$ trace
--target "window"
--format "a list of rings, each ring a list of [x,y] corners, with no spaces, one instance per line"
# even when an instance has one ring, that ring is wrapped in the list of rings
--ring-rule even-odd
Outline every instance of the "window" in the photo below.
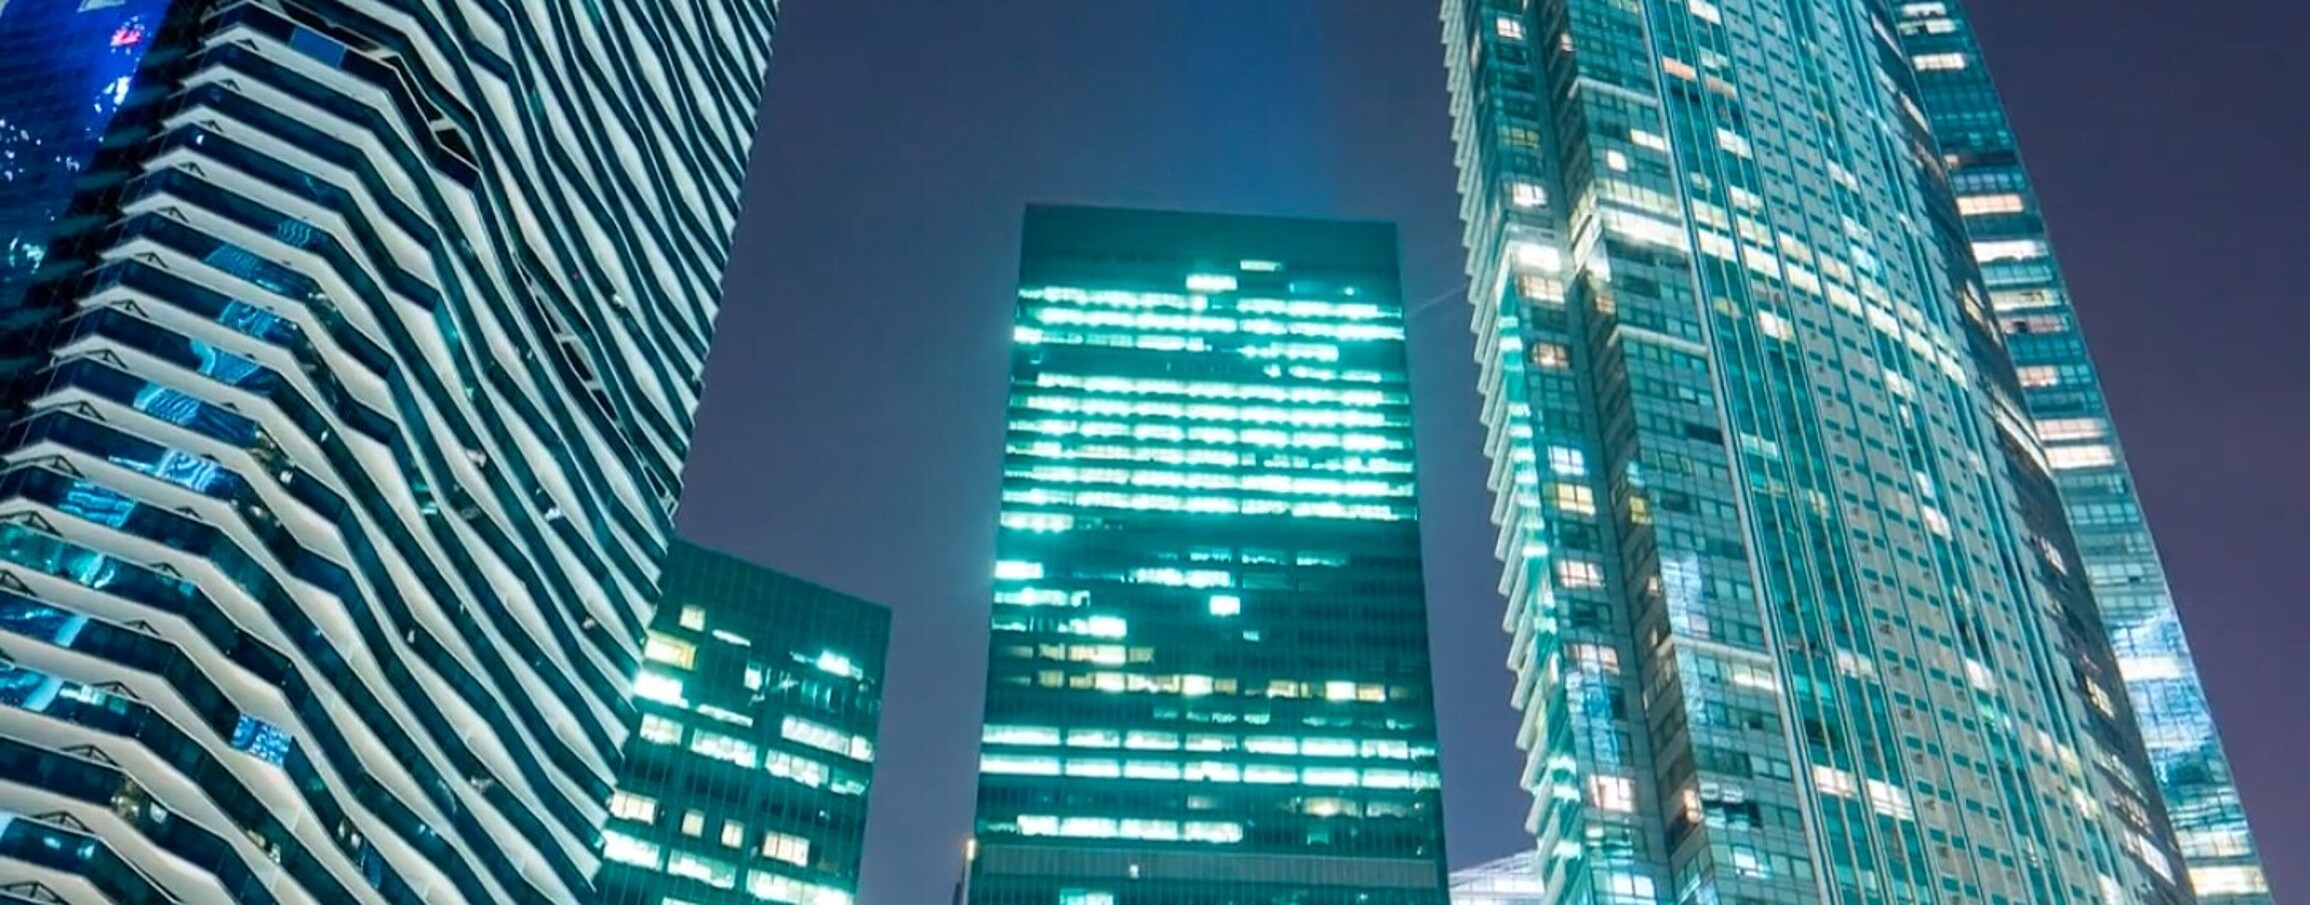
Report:
[[[752,768],[757,764],[757,746],[751,742],[733,737],[705,731],[695,732],[690,747],[692,752]]]
[[[743,847],[746,833],[745,825],[737,821],[725,821],[721,834],[721,843],[725,846],[735,848]]]
[[[1602,569],[1598,564],[1572,560],[1562,560],[1557,565],[1558,577],[1563,586],[1570,589],[1600,588],[1604,583]]]
[[[659,744],[679,744],[684,736],[684,727],[676,721],[655,715],[644,715],[639,732],[640,736],[646,741]]]
[[[695,837],[703,835],[705,816],[701,811],[690,810],[683,815],[680,825],[681,832],[685,835]]]
[[[686,851],[676,850],[670,854],[665,871],[669,875],[692,878],[722,889],[733,889],[737,883],[737,869],[733,864]]]
[[[1525,29],[1521,20],[1512,16],[1499,16],[1495,23],[1496,32],[1501,38],[1513,41],[1522,41],[1525,36]]]
[[[683,606],[679,618],[679,624],[684,628],[694,630],[703,630],[705,625],[705,612],[701,607],[693,606]]]
[[[652,798],[622,791],[614,794],[609,804],[610,813],[617,818],[647,823],[655,820],[657,802]]]
[[[603,835],[604,845],[603,856],[609,860],[657,869],[661,852],[659,845],[613,831],[605,831]]]
[[[696,647],[688,642],[652,631],[646,638],[643,652],[646,659],[682,669],[690,669],[694,667]]]
[[[682,680],[645,670],[637,675],[634,682],[634,692],[637,697],[677,706],[685,705]]]
[[[809,866],[810,841],[804,838],[774,831],[765,833],[760,852],[762,857],[799,866]]]
[[[1229,595],[1213,595],[1209,601],[1209,610],[1212,615],[1226,617],[1238,615],[1241,611],[1242,601],[1239,596]]]

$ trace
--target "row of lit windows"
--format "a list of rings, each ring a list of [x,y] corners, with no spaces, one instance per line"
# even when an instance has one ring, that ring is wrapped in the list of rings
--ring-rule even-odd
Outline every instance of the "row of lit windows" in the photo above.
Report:
[[[1137,418],[1163,418],[1255,424],[1279,424],[1319,428],[1403,426],[1402,416],[1364,411],[1299,410],[1260,406],[1240,406],[1152,401],[1130,402],[1110,399],[1067,396],[1037,395],[1018,400],[1013,407],[1020,409],[1070,414]]]
[[[1108,693],[1150,693],[1191,697],[1230,695],[1287,699],[1317,699],[1337,703],[1381,703],[1390,699],[1387,685],[1344,681],[1305,681],[1282,679],[1246,683],[1238,679],[1195,674],[1175,674],[1152,675],[1106,671],[1069,674],[1059,670],[1045,670],[1037,674],[1036,683],[1042,687],[1098,691]],[[1413,697],[1408,690],[1398,689],[1397,698]]]
[[[1405,394],[1372,389],[1338,389],[1323,387],[1292,387],[1269,384],[1245,384],[1142,378],[1083,376],[1046,372],[1037,375],[1035,385],[1040,387],[1083,390],[1088,392],[1124,395],[1169,395],[1203,399],[1253,400],[1312,405],[1377,406],[1409,404]]]
[[[1197,465],[1228,468],[1253,468],[1337,471],[1355,474],[1412,474],[1413,465],[1411,461],[1362,456],[1316,457],[1234,452],[1226,449],[1189,448],[1103,444],[1071,447],[1055,441],[1037,441],[1030,443],[1014,443],[1006,446],[1006,454],[1011,456],[1106,462],[1139,462],[1172,465]]]
[[[809,865],[811,842],[806,838],[772,830],[765,830],[759,848],[761,857],[805,867]],[[655,798],[626,791],[619,791],[610,799],[609,810],[614,817],[646,824],[655,824],[660,804]],[[719,826],[718,839],[723,846],[734,849],[746,846],[747,829],[744,823],[736,820],[726,820]],[[703,812],[689,809],[681,818],[679,826],[680,833],[693,838],[701,838],[706,832],[706,818]]]
[[[1017,821],[1020,834],[1026,836],[1047,836],[1086,839],[1126,839],[1152,841],[1179,841],[1229,844],[1242,842],[1245,831],[1240,823],[1204,821],[1178,821],[1089,817],[1066,817],[1042,815],[1021,815]]]
[[[1196,314],[1132,313],[1048,307],[1033,311],[1032,317],[1040,323],[1056,327],[1110,327],[1138,331],[1163,331],[1220,335],[1240,333],[1262,336],[1291,336],[1352,342],[1405,339],[1404,330],[1399,326],[1384,324],[1342,323],[1279,320],[1271,318],[1242,318]]]
[[[1411,484],[1372,480],[1350,480],[1271,474],[1241,474],[1229,472],[1181,472],[1062,466],[1036,466],[1006,470],[1006,476],[1047,484],[1102,484],[1161,489],[1231,490],[1300,495],[1355,498],[1408,498],[1415,492]]]
[[[847,776],[837,776],[830,766],[808,758],[777,751],[764,752],[753,742],[701,729],[690,729],[677,721],[654,714],[644,714],[638,735],[645,743],[681,746],[687,738],[689,752],[750,768],[759,767],[779,777],[791,779],[810,788],[827,788],[840,794],[863,794],[866,784]],[[870,742],[805,721],[788,718],[782,729],[788,739],[861,760],[872,760],[873,752]]]
[[[1213,427],[1044,418],[1013,419],[1009,426],[1012,431],[1060,436],[1080,436],[1090,438],[1126,438],[1154,441],[1210,443],[1220,445],[1246,445],[1276,448],[1343,449],[1362,452],[1400,450],[1407,448],[1407,440],[1401,437],[1374,434],[1268,430]]]
[[[741,870],[730,862],[681,849],[667,850],[659,844],[614,831],[605,831],[603,835],[604,857],[609,860],[695,880],[720,889],[735,889],[738,885]],[[762,870],[745,871],[745,886],[748,893],[759,899],[796,905],[850,905],[853,897],[847,891]]]
[[[1024,300],[1145,311],[1179,310],[1200,311],[1208,307],[1210,300],[1199,295],[1115,290],[1088,290],[1072,287],[1055,286],[1024,289],[1018,295]],[[1297,318],[1337,318],[1351,320],[1377,320],[1389,318],[1390,311],[1375,304],[1301,299],[1243,298],[1235,302],[1235,310],[1245,313],[1276,315]],[[1187,288],[1195,293],[1230,292],[1238,288],[1237,278],[1229,275],[1199,274],[1188,277]]]
[[[981,731],[984,744],[1029,747],[1065,747],[1151,751],[1227,752],[1240,750],[1264,755],[1401,760],[1434,755],[1433,747],[1395,739],[1302,738],[1289,736],[1260,736],[1098,728],[1061,728],[1044,726],[990,724]]]
[[[1413,519],[1416,513],[1411,507],[1374,504],[1346,504],[1335,501],[1295,502],[1281,500],[1202,496],[1183,497],[1174,495],[1057,491],[1041,488],[1004,490],[1003,503],[1037,507],[1068,506],[1087,508],[1201,514],[1260,515],[1361,520],[1400,521]]]
[[[1395,769],[1359,769],[1351,767],[1299,767],[1277,764],[1248,764],[1226,761],[1117,760],[1104,758],[1059,757],[988,753],[981,757],[980,769],[983,774],[1185,782],[1238,783],[1256,785],[1298,785],[1331,788],[1357,788],[1395,790],[1437,788],[1437,776],[1433,772]]]

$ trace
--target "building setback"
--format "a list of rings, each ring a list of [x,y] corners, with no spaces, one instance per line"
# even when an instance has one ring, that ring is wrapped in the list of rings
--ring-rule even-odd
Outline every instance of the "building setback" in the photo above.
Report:
[[[637,720],[612,799],[597,900],[605,905],[720,905],[763,901],[821,905],[846,905],[856,898],[891,618],[887,610],[693,544],[676,543],[667,560],[660,606],[644,643],[644,664],[636,679]]]
[[[643,3],[164,0],[10,0],[0,4],[0,241],[0,405],[10,418],[0,457],[0,891],[37,901],[571,903],[588,901],[611,782],[632,716],[627,700],[664,554],[774,25],[769,0]]]
[[[1981,163],[1942,155],[1989,100],[1925,100],[1915,73],[1945,62],[1904,52],[1957,4],[1731,0],[1661,7],[1588,0],[1446,0],[1443,13],[1482,380],[1528,771],[1547,902],[1627,904],[1665,902],[2188,902],[2190,879],[2133,706],[2103,612],[2123,614],[2086,552],[2102,542],[2078,520],[2072,471],[2092,463],[2019,401],[2032,372],[2017,373],[1997,314],[2002,244],[1976,245],[1946,166]],[[2179,643],[2168,612],[2159,643]]]
[[[1026,213],[1012,370],[975,843],[963,898],[979,905],[1179,905],[1230,902],[1387,905],[1446,902],[1436,750],[1394,229],[1386,225],[1038,205]]]

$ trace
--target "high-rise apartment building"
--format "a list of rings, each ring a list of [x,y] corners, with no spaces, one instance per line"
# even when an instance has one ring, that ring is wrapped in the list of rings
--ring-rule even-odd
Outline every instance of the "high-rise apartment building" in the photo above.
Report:
[[[9,0],[0,4],[1,330],[9,424],[0,451],[0,896],[34,901],[581,902],[588,898],[642,638],[664,552],[774,23],[771,1],[398,3],[357,0]]]
[[[2085,435],[2023,398],[2044,380],[2026,343],[2008,343],[1995,308],[2029,307],[2010,293],[2002,234],[1966,232],[1974,187],[1961,207],[1938,142],[1988,124],[1993,97],[1926,97],[1914,69],[1948,64],[1901,44],[1957,5],[1820,0],[1652,5],[1584,0],[1446,0],[1443,16],[1510,629],[1544,887],[1551,903],[2188,902],[2191,875],[2159,791],[2157,708],[2139,725],[2125,683],[2144,663],[2102,625],[2143,601],[2095,601],[2114,581],[2077,470],[2111,462],[2073,447]],[[2149,633],[2170,651],[2179,643],[2168,614]]]
[[[1393,228],[1385,225],[1071,207],[1031,207],[1026,214],[1013,355],[976,832],[964,899],[980,905],[1183,905],[1187,903],[1438,905],[1446,901],[1435,734],[1413,469],[1411,418]]]
[[[2080,561],[2116,654],[2195,891],[2201,901],[2241,905],[2270,902],[2266,880],[2143,511],[2046,232],[2046,223],[1962,3],[1909,2],[1898,5],[1897,29],[1919,84],[1919,102],[1934,130],[1997,324],[2014,367],[2019,397],[2044,448],[2077,542]]]
[[[603,905],[733,905],[757,902],[846,905],[856,898],[891,618],[885,609],[715,551],[677,542],[666,561],[659,607],[647,636],[636,684],[637,720],[611,802],[597,902]]]

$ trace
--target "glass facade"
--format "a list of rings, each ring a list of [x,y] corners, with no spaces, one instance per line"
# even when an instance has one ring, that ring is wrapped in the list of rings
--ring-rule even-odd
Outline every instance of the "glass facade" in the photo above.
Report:
[[[1544,860],[1538,853],[1523,853],[1454,872],[1451,876],[1451,905],[1543,905],[1547,902],[1542,875]]]
[[[1908,2],[1898,8],[1898,31],[1919,85],[1919,99],[1935,132],[1991,306],[2014,369],[2019,396],[2041,442],[2075,535],[2082,568],[2117,656],[2195,892],[2203,902],[2255,905],[2272,901],[2251,834],[2177,615],[2175,605],[2047,235],[2046,226],[2002,107],[1961,2]]]
[[[1385,225],[1070,207],[1030,207],[1026,215],[1012,369],[975,841],[963,899],[981,905],[1440,905],[1446,898],[1435,736],[1394,229]]]
[[[6,0],[0,3],[0,351],[0,409],[0,634],[0,897],[43,901],[578,902],[587,900],[672,512],[773,28],[771,2],[379,4],[362,0]]]
[[[678,542],[667,559],[661,601],[644,644],[644,662],[635,680],[637,717],[609,809],[597,900],[605,905],[717,905],[767,901],[811,905],[849,905],[856,897],[891,618],[887,610],[714,551]]]
[[[2162,774],[2123,687],[2132,667],[2103,629],[2088,532],[2068,487],[2069,440],[2026,414],[2023,384],[1997,313],[1999,246],[1978,246],[1941,155],[1928,102],[1901,34],[1932,3],[1560,0],[1447,0],[1442,7],[1505,590],[1544,897],[1550,903],[2165,903],[2191,900],[2182,852],[2157,789]]]

